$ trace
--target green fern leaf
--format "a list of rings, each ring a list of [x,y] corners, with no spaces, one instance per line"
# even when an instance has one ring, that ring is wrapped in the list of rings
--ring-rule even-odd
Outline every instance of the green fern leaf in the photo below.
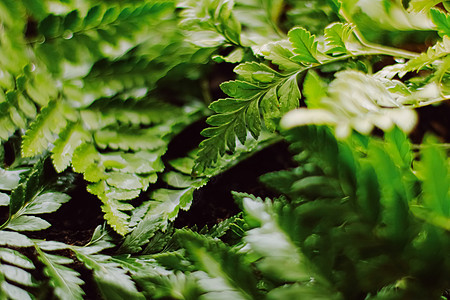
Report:
[[[279,66],[281,70],[289,71],[293,71],[297,70],[302,66],[298,63],[290,59],[295,55],[292,51],[292,46],[287,40],[283,40],[278,42],[272,42],[264,45],[260,51],[264,58]]]
[[[69,166],[73,156],[75,149],[82,144],[90,141],[91,137],[82,127],[78,122],[78,124],[70,123],[60,135],[58,139],[56,140],[54,148],[52,150],[52,160],[56,170],[59,172],[63,171]]]
[[[245,63],[235,67],[235,72],[246,81],[239,80],[222,83],[221,87],[225,93],[234,98],[221,99],[212,103],[209,108],[219,113],[208,118],[207,123],[213,126],[202,131],[202,135],[208,138],[201,142],[195,168],[197,172],[209,167],[216,162],[219,156],[223,156],[227,148],[234,153],[236,146],[236,137],[242,145],[247,141],[247,129],[255,140],[259,137],[262,127],[260,108],[263,115],[266,127],[273,131],[275,127],[273,120],[292,109],[298,107],[301,94],[297,82],[297,74],[283,76],[263,64],[253,63]]]
[[[44,162],[43,160],[35,165],[26,181],[22,182],[17,188],[12,191],[10,199],[10,212],[9,217],[3,226],[12,230],[21,231],[34,231],[46,229],[51,225],[48,222],[38,217],[32,216],[30,215],[35,214],[50,213],[55,211],[64,203],[69,202],[70,197],[63,193],[53,192],[49,193],[42,187],[44,178],[43,170]]]
[[[2,293],[2,300],[4,299],[6,300],[10,299],[17,300],[31,300],[33,299],[31,294],[23,289],[9,283],[3,280],[0,284],[0,290]]]
[[[24,172],[26,170],[5,170],[1,168],[0,169],[0,179],[1,177],[0,184],[0,189],[3,190],[12,190],[18,186],[20,179],[20,174]]]
[[[135,190],[124,194],[120,191],[108,186],[105,181],[101,181],[94,184],[88,185],[87,190],[91,193],[97,195],[102,202],[102,210],[105,214],[104,217],[108,222],[114,230],[120,234],[125,235],[128,231],[128,221],[130,217],[129,215],[123,212],[134,208],[131,204],[124,203],[116,199],[117,197],[129,199],[134,198],[138,196],[141,190]],[[109,196],[112,194],[113,197]]]
[[[14,133],[17,128],[15,124],[12,121],[9,115],[5,114],[0,117],[0,139],[5,140],[6,140]],[[9,105],[2,105],[0,107],[3,111],[9,111]],[[6,110],[5,110],[5,106],[7,107]]]
[[[76,271],[64,265],[74,263],[71,259],[57,255],[47,253],[41,250],[39,246],[35,245],[35,248],[38,254],[38,258],[44,266],[44,274],[48,277],[50,285],[53,289],[56,296],[62,300],[74,300],[83,299],[84,293],[81,286],[85,282],[79,278],[80,274]]]
[[[409,3],[409,7],[407,8],[411,11],[416,12],[428,11],[429,10],[436,5],[444,1],[440,0],[412,0]]]
[[[413,162],[413,157],[410,143],[408,138],[405,133],[395,126],[391,131],[385,133],[386,147],[387,150],[390,154],[396,164],[400,166],[406,170],[409,170]]]
[[[182,9],[181,16],[182,16],[181,27],[188,29],[197,34],[193,36],[192,41],[197,45],[201,47],[213,47],[218,46],[226,42],[236,45],[240,45],[241,24],[237,20],[232,9],[234,5],[234,1],[219,1],[203,0],[201,4],[199,5],[198,1],[188,0],[180,1],[177,7]],[[220,26],[213,26],[217,23],[223,24]]]
[[[32,299],[30,293],[22,287],[36,287],[36,280],[31,276],[30,270],[36,269],[33,263],[29,258],[17,251],[7,248],[0,248],[0,258],[3,262],[0,265],[0,292],[8,297],[7,299],[12,299],[16,300],[25,299]],[[5,281],[7,278],[9,282]]]
[[[74,111],[63,102],[59,101],[51,102],[46,106],[38,116],[35,122],[33,122],[23,138],[22,147],[22,155],[26,157],[34,156],[41,153],[49,148],[49,144],[53,142],[57,139],[57,135],[66,127],[68,120],[75,121],[77,117]]]
[[[318,43],[315,39],[315,36],[310,34],[310,32],[303,28],[299,27],[300,28],[295,28],[290,30],[288,34],[289,40],[292,44],[294,48],[293,51],[296,55],[291,59],[298,62],[307,64],[314,63],[319,63],[319,60],[317,47]]]
[[[411,193],[410,188],[403,180],[399,169],[386,151],[381,145],[371,144],[369,150],[368,154],[370,161],[376,172],[381,190],[381,195],[380,202],[384,209],[381,212],[381,217],[386,226],[382,232],[385,237],[399,245],[406,245],[409,241],[409,235],[408,230],[412,230],[408,216],[409,212],[409,207],[408,202],[410,201]]]
[[[161,127],[156,126],[149,129],[140,130],[136,128],[119,128],[114,130],[112,129],[106,129],[95,132],[94,137],[96,143],[100,148],[104,149],[108,147],[114,150],[118,149],[127,151],[131,149],[134,150],[155,150],[165,146],[166,144],[162,137],[165,134]]]
[[[107,99],[107,101],[98,100],[91,105],[88,110],[81,111],[81,115],[83,119],[92,129],[106,128],[110,125],[116,125],[118,121],[123,124],[132,125],[146,125],[159,124],[177,117],[184,112],[178,107],[163,102],[149,101],[139,101],[139,99],[129,99],[124,101],[120,99]]]
[[[380,201],[380,187],[376,176],[377,176],[374,168],[371,164],[367,163],[361,163],[361,167],[358,171],[357,176],[358,180],[358,184],[356,192],[357,201],[362,213],[367,220],[373,224],[376,224],[379,220],[381,208]]]
[[[430,11],[431,17],[433,21],[437,27],[439,34],[441,37],[446,36],[444,35],[450,36],[450,15],[440,10],[436,9],[431,9]]]
[[[348,45],[352,36],[352,28],[350,24],[337,23],[333,23],[326,27],[324,32],[325,42],[325,52],[331,54],[346,54],[351,52],[351,47]]]
[[[297,245],[297,237],[292,236],[295,224],[296,221],[294,211],[289,209],[289,207],[272,207],[268,201],[264,202],[260,199],[236,193],[234,195],[238,201],[242,201],[245,214],[245,218],[251,218],[251,224],[259,224],[257,227],[248,231],[245,240],[249,245],[254,253],[262,258],[258,263],[258,268],[268,276],[275,278],[279,278],[288,281],[308,281],[312,275],[309,263]],[[282,221],[276,219],[275,210],[279,213],[284,212],[278,216],[285,219]],[[287,230],[282,226],[291,226],[291,229]]]
[[[303,93],[305,96],[305,101],[308,108],[319,108],[321,100],[327,96],[325,91],[326,85],[314,71],[310,70],[306,75],[303,84]]]
[[[410,60],[405,66],[404,71],[417,71],[433,63],[437,60],[442,58],[446,56],[450,53],[450,39],[448,36],[444,36],[442,41],[435,44],[426,51],[416,58]]]
[[[142,251],[142,246],[148,243],[150,239],[155,235],[156,231],[165,226],[163,222],[162,222],[160,217],[156,215],[150,215],[140,221],[130,234],[126,236],[124,241],[118,250],[119,253],[136,253]],[[148,212],[148,205],[145,206]]]
[[[119,264],[113,261],[110,256],[98,254],[96,254],[98,249],[95,244],[89,247],[71,247],[71,250],[74,251],[77,257],[88,269],[92,270],[94,274],[94,278],[99,289],[104,298],[109,299],[122,299],[126,297],[130,297],[133,299],[143,299],[143,296],[139,293],[130,277],[126,274],[126,270],[122,269]]]
[[[20,268],[14,266],[3,264],[1,265],[0,266],[0,272],[4,277],[13,282],[21,285],[30,287],[35,286],[34,281],[30,273]]]
[[[436,146],[436,139],[429,137],[427,137],[425,144],[426,145],[421,151],[421,160],[417,167],[419,175],[423,182],[423,186],[422,205],[425,210],[422,212],[416,210],[418,216],[425,219],[425,221],[448,230],[450,228],[448,224],[450,217],[450,208],[449,204],[450,194],[450,174],[448,166],[448,159],[444,152]]]
[[[47,66],[52,73],[61,74],[70,74],[71,65],[62,63],[68,61],[74,64],[83,62],[86,67],[78,70],[81,75],[86,75],[89,71],[91,66],[98,60],[105,57],[120,57],[133,47],[132,45],[138,44],[144,40],[143,32],[152,22],[169,10],[174,8],[171,2],[155,2],[135,5],[128,5],[119,9],[114,8],[105,10],[104,6],[97,5],[90,8],[86,15],[82,16],[75,10],[64,16],[50,14],[38,24],[39,33],[46,38],[44,43],[35,45],[35,52],[38,56]],[[108,31],[113,31],[117,34],[108,34]],[[125,48],[125,41],[129,42]],[[109,46],[104,48],[105,42]]]
[[[192,187],[189,187],[181,190],[159,189],[153,192],[150,197],[151,201],[150,208],[145,218],[150,218],[161,217],[163,221],[163,225],[162,229],[165,230],[167,229],[167,221],[173,221],[177,216],[180,209],[185,210],[189,209],[193,199],[193,193],[196,189]]]
[[[14,217],[14,219],[10,220],[7,225],[6,228],[16,231],[37,231],[46,229],[52,225],[43,219],[38,217],[32,216],[21,215],[21,216]]]
[[[376,126],[384,130],[390,130],[395,124],[404,131],[408,132],[412,130],[417,120],[415,112],[402,106],[398,101],[403,95],[390,92],[381,80],[355,71],[344,71],[337,74],[335,79],[331,84],[329,88],[328,97],[322,98],[318,104],[320,108],[312,109],[299,109],[286,114],[282,120],[281,125],[287,128],[310,124],[332,125],[336,127],[335,132],[338,137],[347,137],[351,132],[352,128],[363,134],[367,134]],[[373,91],[378,91],[369,95],[366,91],[370,88]]]
[[[234,299],[259,299],[263,296],[256,288],[256,278],[249,265],[245,263],[243,256],[239,254],[236,250],[228,248],[225,244],[220,241],[209,239],[189,231],[179,231],[177,234],[178,239],[187,250],[189,256],[193,259],[196,266],[201,270],[208,274],[210,278],[199,277],[204,281],[204,285],[208,293],[206,297],[210,299],[222,297],[231,297]],[[218,284],[212,284],[215,280]]]
[[[21,247],[29,247],[33,246],[33,244],[31,240],[26,236],[15,232],[0,230],[0,245],[4,246]]]
[[[4,262],[26,269],[35,269],[35,267],[32,261],[27,257],[21,253],[15,250],[7,248],[0,248],[0,259]]]
[[[139,273],[134,276],[134,278],[150,298],[167,298],[191,300],[199,299],[201,297],[205,297],[201,289],[198,284],[197,280],[193,275],[177,272],[162,276]]]

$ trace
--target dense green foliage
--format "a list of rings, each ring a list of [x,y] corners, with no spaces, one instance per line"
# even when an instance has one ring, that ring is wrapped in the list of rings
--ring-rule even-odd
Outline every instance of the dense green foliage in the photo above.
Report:
[[[107,299],[440,299],[450,284],[450,162],[447,144],[428,133],[422,143],[412,144],[408,136],[418,123],[416,108],[432,105],[448,105],[450,56],[450,1],[350,0],[195,0],[102,1],[76,0],[52,1],[0,0],[0,216],[0,299],[83,299],[84,295]],[[289,143],[295,167],[261,175],[260,182],[278,195],[272,199],[230,190],[242,212],[212,226],[177,229],[174,224],[181,210],[188,211],[195,200],[196,191],[258,152],[282,141]],[[48,216],[86,192],[99,199],[104,223],[97,226],[89,243],[83,245],[49,239],[38,233],[51,227]],[[204,120],[207,124],[199,145],[174,143],[178,137]],[[230,65],[234,68],[234,78],[220,72]],[[218,83],[225,98],[216,98]]]

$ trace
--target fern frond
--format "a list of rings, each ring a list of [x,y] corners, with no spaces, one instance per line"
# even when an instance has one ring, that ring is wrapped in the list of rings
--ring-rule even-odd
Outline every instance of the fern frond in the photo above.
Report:
[[[226,246],[223,242],[203,237],[195,233],[184,230],[177,233],[178,239],[186,249],[190,258],[194,261],[195,266],[209,275],[207,277],[198,272],[199,283],[207,292],[207,297],[210,299],[222,297],[226,297],[236,299],[257,299],[262,297],[261,292],[257,290],[256,285],[257,282],[256,277],[249,265],[245,263],[243,255],[238,253],[237,251]],[[211,285],[212,282],[217,282],[217,285]]]
[[[181,15],[182,19],[180,26],[197,33],[197,39],[194,34],[192,41],[199,46],[208,47],[213,47],[218,46],[227,42],[237,46],[241,45],[241,40],[240,36],[241,32],[241,25],[234,15],[233,9],[234,1],[220,1],[202,0],[201,2],[190,0],[179,1],[177,6],[182,9]],[[222,26],[216,26],[219,22]]]
[[[403,107],[401,98],[405,98],[401,92],[399,94],[393,93],[386,88],[383,82],[374,77],[354,71],[344,71],[337,74],[335,79],[331,84],[329,88],[328,97],[322,98],[319,103],[315,103],[318,108],[308,110],[304,109],[295,110],[286,115],[281,122],[282,126],[289,127],[310,124],[322,124],[331,125],[336,127],[336,136],[345,137],[349,135],[352,128],[363,134],[369,134],[375,125],[384,130],[388,130],[392,128],[396,125],[406,132],[412,131],[417,120],[416,114],[413,110]],[[371,90],[378,92],[369,95],[366,91],[369,86]]]
[[[50,213],[56,211],[62,204],[67,202],[70,198],[69,196],[63,193],[55,192],[50,192],[45,186],[44,181],[43,166],[45,164],[41,161],[36,164],[26,179],[11,192],[9,204],[9,218],[1,227],[17,231],[36,231],[48,228],[51,225],[43,219],[35,216],[37,214]]]
[[[150,197],[151,199],[150,209],[147,213],[146,218],[154,218],[160,216],[164,220],[162,228],[164,231],[167,227],[167,222],[175,220],[178,214],[179,210],[188,210],[192,204],[193,196],[195,189],[194,187],[189,187],[181,190],[159,189],[153,192]]]
[[[73,260],[66,257],[47,253],[41,249],[42,248],[35,243],[35,248],[40,262],[44,265],[44,273],[53,289],[55,296],[62,300],[68,300],[83,299],[84,292],[81,287],[84,283],[84,281],[80,279],[80,274],[76,271],[64,265],[73,263]]]
[[[31,260],[26,256],[18,251],[13,249],[0,247],[0,291],[2,295],[6,295],[10,299],[18,300],[21,299],[33,299],[31,293],[23,287],[36,287],[36,281],[31,274],[29,270],[34,270],[35,266]],[[0,231],[0,238],[2,238],[2,242],[0,244],[12,247],[28,247],[32,245],[31,241],[25,236],[14,232],[4,231]]]
[[[319,43],[315,40],[315,36],[310,34],[310,32],[303,28],[299,27],[300,28],[295,28],[289,31],[289,40],[293,46],[293,51],[296,55],[292,59],[299,62],[304,63],[319,63],[317,44]]]
[[[113,261],[110,256],[96,253],[104,247],[97,248],[95,243],[88,247],[70,247],[71,250],[74,251],[78,259],[89,269],[93,271],[95,281],[103,297],[109,299],[112,297],[119,297],[123,298],[130,297],[133,299],[143,299],[143,297],[136,288],[134,283],[130,277],[126,272],[118,263]]]
[[[416,12],[427,11],[429,10],[436,5],[444,1],[440,0],[412,0],[409,3],[409,7],[407,8],[411,11]]]
[[[23,139],[22,148],[22,155],[26,157],[34,156],[42,153],[49,148],[50,143],[52,143],[57,139],[57,135],[67,126],[69,120],[72,121],[76,121],[77,115],[73,109],[63,102],[59,100],[49,103],[42,111],[34,122],[30,126]]]
[[[257,139],[261,132],[261,122],[260,108],[267,128],[275,130],[273,119],[294,108],[298,107],[301,94],[297,84],[297,74],[289,76],[283,76],[263,64],[253,63],[244,63],[235,68],[235,72],[241,76],[245,81],[238,80],[222,83],[221,87],[224,92],[234,98],[221,99],[211,104],[210,108],[219,113],[208,118],[207,123],[215,127],[206,128],[201,134],[208,138],[200,143],[200,150],[198,156],[196,170],[199,171],[209,167],[217,161],[218,157],[224,155],[227,148],[234,152],[236,145],[236,137],[243,145],[247,138],[247,129],[251,134],[253,138]]]
[[[439,34],[442,37],[446,35],[446,36],[450,36],[450,18],[449,14],[437,9],[431,9],[430,12],[431,17],[433,21],[437,27]]]
[[[135,45],[145,40],[144,28],[150,24],[153,19],[158,19],[173,8],[172,3],[168,2],[156,2],[122,7],[112,7],[106,8],[100,5],[91,7],[85,15],[81,17],[79,11],[75,10],[63,16],[50,14],[39,23],[39,33],[44,37],[46,42],[35,45],[35,51],[37,55],[47,66],[52,73],[70,75],[70,63],[74,64],[83,61],[86,67],[81,70],[82,74],[86,75],[92,65],[99,59],[107,57],[119,57]],[[63,61],[70,62],[64,65]],[[115,34],[109,32],[114,30]]]
[[[353,27],[349,24],[337,23],[333,23],[326,27],[324,32],[325,44],[325,52],[331,54],[348,54],[355,50],[355,45],[359,44],[352,39],[353,35]]]
[[[182,109],[173,105],[160,101],[147,101],[145,99],[129,99],[125,100],[119,99],[108,99],[105,101],[97,101],[90,106],[89,109],[81,111],[81,116],[88,126],[93,129],[106,128],[111,125],[116,125],[119,123],[129,125],[147,125],[160,124],[173,119],[183,113]]]
[[[96,131],[94,135],[95,142],[98,147],[102,149],[109,148],[115,150],[119,149],[122,150],[127,151],[131,149],[136,151],[141,150],[155,150],[166,146],[166,142],[161,138],[165,134],[163,125],[161,126],[157,126],[147,129],[140,130],[137,128],[131,128],[127,127],[123,128],[110,128]]]
[[[252,221],[248,225],[256,227],[248,231],[244,239],[249,246],[252,252],[260,258],[257,263],[258,267],[266,276],[294,282],[308,281],[315,276],[307,259],[303,254],[298,244],[298,238],[295,231],[299,225],[294,208],[279,203],[272,206],[269,201],[264,201],[254,197],[233,193],[237,200],[242,202],[245,217]]]
[[[427,66],[432,64],[436,61],[446,56],[450,53],[450,39],[448,36],[444,36],[442,41],[438,42],[431,47],[428,48],[427,51],[422,53],[419,57],[412,59],[406,63],[404,71],[417,71]]]
[[[411,207],[414,214],[425,221],[439,227],[449,230],[450,209],[448,204],[450,195],[450,174],[448,158],[443,151],[436,146],[436,141],[433,137],[428,136],[424,144],[425,147],[421,150],[421,161],[416,164],[416,172],[423,183],[423,194],[416,206]]]
[[[56,140],[54,148],[52,150],[52,160],[55,168],[58,172],[62,172],[69,166],[75,151],[77,147],[91,140],[91,136],[82,128],[81,124],[77,123],[70,123],[60,134],[58,139]]]

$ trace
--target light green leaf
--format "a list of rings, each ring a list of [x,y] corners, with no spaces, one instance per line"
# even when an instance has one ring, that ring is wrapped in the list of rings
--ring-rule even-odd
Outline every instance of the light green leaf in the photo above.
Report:
[[[242,100],[251,99],[256,96],[261,92],[261,88],[253,84],[244,81],[240,81],[236,80],[237,81],[231,81],[225,82],[220,85],[221,89],[228,95],[231,97]]]
[[[16,232],[13,232],[1,230],[0,233],[0,245],[6,246],[21,247],[29,247],[33,245],[30,239],[24,235],[20,234]]]
[[[433,64],[436,60],[440,59],[445,56],[447,56],[450,52],[450,39],[448,36],[444,36],[441,42],[437,42],[432,46],[428,48],[426,52],[424,52],[417,57],[412,59],[407,62],[405,67],[403,70],[404,72],[411,71],[417,71],[428,65]]]
[[[288,281],[307,281],[312,275],[309,269],[307,261],[300,249],[291,238],[279,225],[274,210],[267,200],[264,204],[260,199],[253,199],[246,196],[243,200],[244,211],[247,217],[250,217],[261,225],[256,228],[249,230],[246,235],[245,240],[249,245],[253,252],[261,256],[261,260],[258,264],[261,271],[270,276]],[[298,226],[292,223],[291,226]]]
[[[15,250],[7,248],[0,248],[0,259],[4,262],[20,267],[27,269],[35,269],[35,267],[32,261],[27,257],[21,253]]]
[[[20,174],[27,170],[5,170],[1,168],[0,169],[0,190],[12,190],[18,186],[20,179]]]
[[[54,251],[68,249],[69,246],[67,244],[60,242],[55,241],[39,240],[34,240],[35,244],[42,250],[47,251]],[[68,263],[70,263],[69,260]]]
[[[47,192],[49,193],[44,193],[38,196],[31,202],[27,205],[24,214],[37,214],[50,213],[56,211],[62,204],[68,202],[71,197],[66,194],[58,192]]]
[[[431,17],[434,23],[437,27],[439,34],[441,37],[445,35],[450,36],[450,15],[438,9],[431,9],[430,11]]]
[[[90,135],[85,131],[79,123],[75,124],[71,123],[61,134],[55,143],[55,146],[52,150],[52,158],[55,168],[58,172],[62,172],[69,166],[73,156],[75,149],[79,146],[87,142],[91,139]]]
[[[9,280],[22,285],[27,286],[35,286],[32,276],[30,273],[20,268],[14,266],[3,264],[1,265],[0,266],[0,273],[6,277]]]
[[[289,40],[292,44],[294,48],[293,51],[296,55],[291,58],[295,61],[308,64],[313,63],[318,63],[319,61],[317,55],[318,52],[317,47],[318,42],[315,40],[315,36],[305,29],[300,27],[289,30],[289,34],[288,32]]]
[[[417,12],[430,10],[431,8],[440,3],[444,1],[441,0],[412,0],[409,2],[409,6],[408,8],[410,11]]]
[[[137,290],[134,283],[127,274],[126,270],[122,269],[119,264],[111,260],[111,257],[106,255],[92,254],[89,248],[73,247],[71,249],[74,251],[78,259],[85,264],[85,266],[92,270],[94,274],[94,278],[103,296],[108,299],[119,299],[125,297],[130,297],[133,299],[142,299],[144,298]]]
[[[256,278],[249,265],[245,263],[244,257],[235,250],[228,247],[219,240],[213,240],[188,231],[178,231],[177,236],[181,244],[185,246],[189,255],[194,261],[196,266],[210,276],[205,277],[200,274],[200,286],[204,287],[208,293],[207,299],[220,299],[222,293],[233,299],[260,299],[262,295],[256,288]]]
[[[35,121],[31,124],[30,128],[27,130],[22,143],[22,152],[23,156],[28,157],[37,155],[50,148],[50,144],[56,140],[58,135],[68,123],[68,120],[75,121],[77,117],[75,112],[62,101],[54,101],[56,102],[51,102],[44,108],[42,110]]]
[[[6,227],[6,228],[17,231],[37,231],[45,229],[51,226],[51,224],[46,221],[45,220],[38,217],[21,215],[21,216],[16,217],[11,220]]]
[[[303,84],[303,93],[305,96],[305,101],[308,108],[319,108],[320,106],[321,99],[327,96],[326,91],[326,85],[321,79],[317,73],[311,70],[306,74]]]
[[[173,221],[177,216],[180,209],[188,210],[192,202],[193,196],[194,188],[188,187],[188,188],[180,190],[159,189],[155,191],[151,194],[151,201],[150,208],[147,214],[146,218],[150,218],[152,216],[160,216],[165,222],[169,221]],[[164,231],[167,227],[166,223],[163,227]]]
[[[347,44],[349,43],[352,36],[352,28],[350,24],[336,23],[332,23],[325,28],[324,37],[325,35],[325,52],[332,54],[345,54],[351,52],[351,50]]]
[[[340,137],[347,137],[351,132],[352,128],[361,133],[366,134],[370,133],[374,126],[387,131],[391,129],[396,125],[405,132],[410,132],[414,127],[417,120],[417,116],[413,110],[403,107],[399,100],[404,95],[389,91],[379,79],[356,71],[344,71],[336,74],[336,78],[330,85],[328,91],[328,97],[321,98],[319,103],[315,104],[317,108],[307,110],[303,109],[294,110],[286,114],[281,121],[281,125],[288,128],[310,124],[325,125],[335,125],[335,129],[336,135]]]
[[[273,42],[266,44],[262,47],[260,51],[264,58],[271,61],[280,67],[280,69],[288,71],[291,70],[297,70],[302,66],[290,59],[295,55],[289,47],[292,47],[288,41],[282,41],[278,42]]]
[[[120,253],[136,253],[142,250],[142,246],[147,243],[148,243],[151,237],[154,236],[155,232],[161,228],[163,228],[165,224],[162,223],[160,217],[156,215],[151,215],[141,220],[131,233],[127,235],[123,243],[120,247],[118,251]]]
[[[76,271],[64,265],[73,261],[64,257],[50,254],[43,252],[39,247],[35,247],[38,253],[38,258],[44,265],[44,275],[48,277],[50,285],[54,290],[55,295],[62,300],[82,300],[84,293],[81,286],[85,282],[79,278],[80,274]]]
[[[0,291],[1,291],[11,299],[16,300],[31,300],[35,298],[32,298],[30,293],[20,288],[5,281],[0,282]]]
[[[448,160],[445,152],[440,149],[435,145],[436,140],[429,137],[425,144],[426,146],[421,150],[420,175],[423,179],[423,205],[433,213],[450,219],[450,176]]]
[[[295,74],[287,78],[287,80],[280,85],[278,92],[279,101],[280,105],[280,110],[283,114],[291,110],[299,107],[299,101],[301,97],[301,93],[297,81],[297,75]]]
[[[144,187],[143,183],[140,178],[136,175],[116,172],[110,172],[112,173],[108,173],[108,178],[107,176],[106,182],[111,186],[112,186],[123,189],[130,190],[139,189]]]

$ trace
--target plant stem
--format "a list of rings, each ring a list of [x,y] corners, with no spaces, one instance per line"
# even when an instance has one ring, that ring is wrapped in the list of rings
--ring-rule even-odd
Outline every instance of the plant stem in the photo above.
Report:
[[[350,24],[352,25],[353,33],[362,45],[375,51],[388,55],[396,57],[401,57],[409,59],[415,58],[419,56],[417,53],[405,50],[372,43],[366,40],[362,33],[361,33],[353,20],[350,15],[347,14],[343,8],[340,11],[341,16]]]

